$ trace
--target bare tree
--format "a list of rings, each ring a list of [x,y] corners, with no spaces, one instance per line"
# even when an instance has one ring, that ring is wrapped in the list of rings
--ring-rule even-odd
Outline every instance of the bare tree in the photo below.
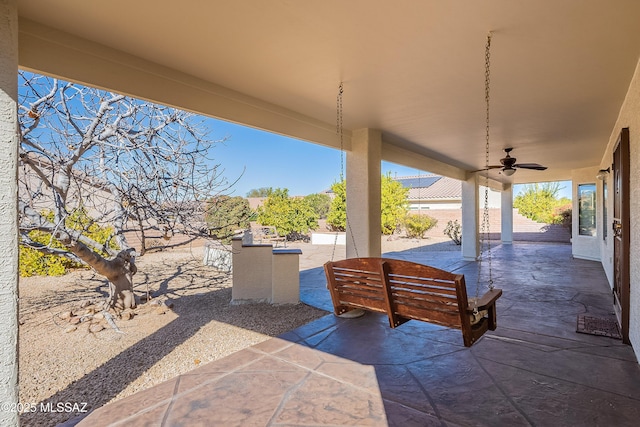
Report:
[[[208,140],[204,122],[193,114],[116,94],[21,71],[19,119],[21,129],[20,164],[20,243],[48,254],[56,254],[86,263],[110,281],[109,307],[120,309],[134,308],[136,304],[133,292],[133,276],[136,272],[135,251],[125,237],[127,230],[138,230],[144,252],[145,232],[151,229],[159,230],[166,235],[181,233],[197,236],[204,232],[203,202],[228,190],[229,185],[221,176],[220,165],[214,165],[208,157],[209,150],[217,141]],[[108,243],[99,243],[89,237],[84,230],[69,226],[68,218],[82,208],[95,223],[112,226],[113,234]],[[51,244],[36,243],[28,234],[33,230],[45,231],[62,244],[63,250]]]

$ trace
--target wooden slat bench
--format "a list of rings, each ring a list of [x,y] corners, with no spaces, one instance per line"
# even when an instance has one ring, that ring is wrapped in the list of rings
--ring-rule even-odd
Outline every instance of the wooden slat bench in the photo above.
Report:
[[[392,329],[409,320],[419,320],[462,330],[464,345],[469,347],[488,330],[496,330],[496,316],[495,303],[502,293],[500,289],[491,289],[475,302],[467,297],[464,276],[413,262],[384,258],[354,258],[335,262],[327,262],[324,266],[335,314],[339,315],[354,309],[360,309],[387,314]]]

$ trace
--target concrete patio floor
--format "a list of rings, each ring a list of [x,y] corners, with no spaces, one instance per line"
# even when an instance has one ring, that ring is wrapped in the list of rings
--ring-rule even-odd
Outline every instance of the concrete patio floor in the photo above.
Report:
[[[571,245],[531,243],[494,246],[492,268],[496,286],[504,290],[498,305],[498,330],[487,334],[471,348],[464,348],[460,332],[412,320],[392,331],[385,317],[371,313],[356,319],[341,319],[330,314],[310,324],[184,374],[165,383],[95,410],[77,425],[86,426],[120,425],[125,426],[530,426],[636,426],[640,417],[640,368],[630,347],[615,339],[575,333],[578,313],[612,316],[611,293],[600,263],[571,258]],[[465,274],[470,294],[475,294],[477,263],[463,261],[459,251],[418,248],[384,254],[390,257],[406,259]],[[321,267],[313,264],[308,256],[301,261],[301,298],[305,303],[331,311],[332,307]]]

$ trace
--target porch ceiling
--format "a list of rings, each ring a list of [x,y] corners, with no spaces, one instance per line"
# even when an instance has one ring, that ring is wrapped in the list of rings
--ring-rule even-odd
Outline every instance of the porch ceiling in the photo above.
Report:
[[[536,2],[456,0],[398,0],[218,1],[112,0],[107,2],[18,0],[20,20],[20,64],[26,68],[178,106],[183,108],[336,147],[336,136],[322,137],[335,129],[337,85],[344,80],[344,125],[346,129],[375,128],[382,130],[384,143],[397,154],[395,146],[410,150],[462,170],[480,169],[484,164],[484,48],[487,31],[494,31],[491,60],[491,163],[498,163],[504,147],[513,147],[517,160],[548,165],[547,172],[519,171],[509,179],[515,183],[570,178],[572,169],[599,165],[622,103],[640,55],[640,3],[636,0],[540,0]],[[152,88],[126,85],[130,74],[151,64],[158,67],[150,73],[236,101],[248,111],[211,107],[193,97],[168,99],[163,96],[164,84]],[[115,53],[123,67],[121,76],[104,76],[95,64],[87,62],[88,56],[113,58]],[[246,112],[258,107],[275,116],[289,118],[296,125],[276,126],[262,116]]]

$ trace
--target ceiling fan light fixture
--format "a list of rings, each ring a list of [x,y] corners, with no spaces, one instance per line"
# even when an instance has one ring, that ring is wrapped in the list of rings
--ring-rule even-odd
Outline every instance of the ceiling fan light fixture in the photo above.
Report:
[[[515,169],[511,168],[506,168],[506,166],[503,170],[503,173],[507,176],[512,176],[516,171]]]

